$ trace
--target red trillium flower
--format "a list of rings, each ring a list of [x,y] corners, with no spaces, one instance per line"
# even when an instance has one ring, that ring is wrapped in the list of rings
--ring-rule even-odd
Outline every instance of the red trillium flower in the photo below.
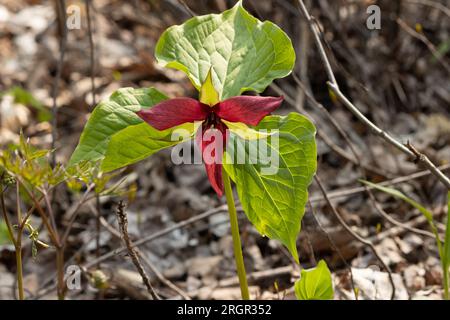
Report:
[[[222,161],[223,151],[226,147],[229,126],[232,126],[237,123],[253,126],[258,125],[261,120],[280,106],[284,97],[238,96],[227,99],[223,101],[219,101],[217,93],[213,88],[209,73],[200,93],[200,101],[186,97],[177,98],[166,100],[150,108],[137,112],[138,116],[151,126],[158,130],[165,130],[186,123],[202,121],[202,125],[197,131],[195,139],[201,150],[206,169],[207,175],[213,188],[219,196],[223,196],[222,165]],[[206,147],[213,151],[211,155],[205,154],[203,151]],[[220,135],[211,134],[213,130],[218,130]],[[222,141],[218,138],[221,137]]]

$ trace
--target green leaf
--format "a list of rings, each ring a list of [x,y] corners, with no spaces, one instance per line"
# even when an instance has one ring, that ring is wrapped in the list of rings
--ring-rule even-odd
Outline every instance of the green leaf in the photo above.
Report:
[[[35,241],[32,241],[32,258],[35,260],[36,259],[38,254],[38,250],[37,245]]]
[[[301,278],[295,282],[295,293],[298,300],[329,300],[333,299],[334,294],[332,282],[331,273],[326,264],[325,261],[321,260],[316,267],[308,270],[303,269],[301,272]]]
[[[112,136],[107,148],[104,160],[102,164],[102,170],[106,172],[140,161],[162,149],[170,147],[179,143],[186,138],[190,137],[195,130],[195,125],[192,123],[186,123],[177,127],[162,131],[157,130],[145,123],[130,126]],[[182,135],[179,140],[174,139],[173,133],[177,130],[184,130],[185,135]]]
[[[449,271],[450,263],[450,190],[448,193],[448,198],[447,202],[448,204],[447,217],[447,221],[445,235],[443,254],[442,260],[444,277],[443,276],[444,286],[444,296],[446,300],[449,300],[450,296],[449,295],[449,288],[450,274],[449,276],[450,270]]]
[[[308,196],[308,187],[315,173],[317,164],[316,158],[315,127],[307,118],[296,113],[291,113],[287,116],[266,116],[255,129],[260,130],[268,130],[269,135],[264,139],[248,140],[243,139],[231,133],[225,157],[224,166],[230,176],[237,186],[237,192],[246,215],[258,231],[264,236],[281,241],[289,250],[297,262],[299,261],[296,244]],[[278,160],[278,170],[274,171],[270,169],[270,164],[264,164],[271,160],[275,166]],[[245,155],[245,161],[239,160],[242,155]],[[261,144],[263,142],[267,143],[268,148]],[[260,156],[266,152],[267,157]]]
[[[278,26],[268,21],[262,22],[249,14],[242,6],[241,0],[233,8],[220,14],[212,14],[191,18],[182,25],[172,26],[165,31],[157,43],[155,54],[158,62],[164,66],[180,70],[186,73],[195,87],[200,91],[201,85],[205,80],[210,69],[212,70],[212,78],[215,89],[219,92],[220,100],[239,95],[244,91],[253,90],[260,93],[275,79],[285,77],[291,72],[295,62],[295,53],[290,39]]]
[[[1,220],[0,221],[0,245],[11,244],[12,242],[9,233],[8,228],[5,221]]]
[[[50,111],[37,99],[32,95],[32,93],[19,86],[15,86],[2,93],[0,93],[0,97],[7,94],[13,96],[14,102],[20,104],[28,106],[34,108],[38,113],[38,120],[42,122],[43,121],[47,121],[51,120],[52,116]]]
[[[143,88],[139,89],[127,88],[122,88],[113,93],[108,100],[102,102],[96,107],[88,121],[81,135],[80,141],[69,162],[69,167],[82,161],[101,162],[101,167],[103,171],[107,172],[136,162],[163,148],[170,147],[179,141],[169,141],[172,133],[177,127],[163,131],[159,131],[144,123],[135,113],[141,109],[151,107],[168,98],[154,88]],[[193,124],[180,126],[186,129],[193,129]]]

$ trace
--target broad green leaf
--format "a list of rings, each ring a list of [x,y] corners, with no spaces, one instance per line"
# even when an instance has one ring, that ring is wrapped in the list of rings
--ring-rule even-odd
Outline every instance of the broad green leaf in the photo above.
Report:
[[[307,118],[296,113],[292,113],[287,116],[266,116],[255,129],[260,130],[266,130],[270,134],[267,139],[245,140],[233,134],[230,135],[224,166],[230,176],[237,186],[237,192],[246,215],[258,231],[264,236],[281,241],[289,250],[297,262],[299,261],[296,244],[308,196],[308,187],[311,182],[316,170],[316,158],[315,127]]]
[[[104,159],[102,163],[102,170],[106,172],[134,163],[144,159],[154,153],[160,150],[177,144],[184,140],[190,138],[197,125],[193,123],[188,123],[162,131],[158,131],[146,123],[130,126],[124,129],[112,136],[107,148]],[[178,139],[177,131],[180,134]]]
[[[303,269],[301,272],[301,278],[295,282],[295,293],[298,300],[332,300],[334,295],[331,273],[326,264],[325,261],[321,260],[316,267],[308,270]]]
[[[393,188],[383,186],[363,180],[359,181],[371,187],[384,192],[404,201],[408,203],[421,212],[427,220],[430,227],[435,237],[440,257],[442,258],[443,253],[442,244],[439,235],[438,230],[433,220],[433,214],[419,203],[403,194],[403,193]]]
[[[268,21],[262,22],[249,14],[242,6],[241,0],[233,8],[220,14],[212,14],[191,18],[182,25],[172,26],[165,31],[157,43],[155,54],[158,62],[164,66],[177,69],[186,73],[195,87],[200,91],[201,85],[205,80],[210,69],[212,70],[212,80],[221,100],[238,95],[245,91],[252,90],[259,92],[263,91],[274,79],[287,76],[292,70],[295,60],[295,53],[290,39],[278,26]]]
[[[163,131],[159,131],[144,123],[135,113],[141,109],[151,107],[168,98],[154,88],[143,88],[139,89],[127,88],[122,88],[113,93],[109,99],[100,103],[94,110],[87,123],[81,136],[80,141],[70,160],[69,165],[74,165],[82,161],[101,162],[102,171],[110,171],[138,161],[163,148],[170,147],[178,142],[170,140],[171,132],[179,127],[173,128]]]

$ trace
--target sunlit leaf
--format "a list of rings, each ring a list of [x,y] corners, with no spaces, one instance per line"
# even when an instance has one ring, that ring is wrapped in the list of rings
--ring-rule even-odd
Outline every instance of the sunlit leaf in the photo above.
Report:
[[[264,236],[281,241],[289,250],[297,262],[298,260],[296,242],[299,232],[308,196],[308,187],[316,171],[317,164],[316,160],[315,127],[307,118],[296,113],[292,113],[287,116],[268,116],[255,128],[259,130],[266,130],[272,134],[266,139],[244,140],[231,134],[224,166],[230,176],[236,184],[239,198],[246,215],[258,231]]]
[[[10,244],[12,243],[8,230],[8,228],[6,224],[3,220],[0,220],[0,245]]]
[[[110,171],[131,164],[148,156],[161,149],[171,146],[179,142],[171,140],[171,133],[179,127],[161,131],[154,129],[143,122],[135,113],[140,110],[151,107],[167,98],[154,88],[135,89],[131,88],[123,88],[113,93],[108,100],[103,101],[97,106],[89,119],[81,136],[80,141],[70,160],[69,165],[74,165],[81,161],[99,162],[103,171]],[[193,124],[182,128],[194,130]]]
[[[301,278],[295,282],[295,293],[298,300],[329,300],[333,299],[334,293],[332,281],[331,273],[326,264],[324,260],[320,260],[316,267],[308,270],[303,269],[301,272]]]
[[[244,91],[253,90],[257,92],[263,91],[274,79],[284,77],[290,73],[294,65],[295,59],[295,53],[290,39],[279,27],[269,21],[261,22],[247,12],[240,1],[232,8],[220,14],[211,14],[192,18],[181,25],[169,27],[158,40],[155,54],[158,62],[164,66],[181,70],[186,73],[195,87],[199,90],[209,71],[211,68],[212,81],[219,94],[220,100],[239,95]]]

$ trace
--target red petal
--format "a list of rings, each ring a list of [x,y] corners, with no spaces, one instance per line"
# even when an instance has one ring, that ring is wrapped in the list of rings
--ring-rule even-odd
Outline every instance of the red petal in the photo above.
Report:
[[[283,97],[272,97],[250,96],[236,96],[238,97],[233,97],[219,103],[215,107],[215,113],[222,119],[233,122],[242,122],[246,124],[256,126],[264,117],[272,112],[280,106],[283,100]]]
[[[192,98],[173,98],[175,99],[166,100],[156,105],[151,108],[142,110],[136,113],[138,116],[153,127],[159,130],[164,130],[188,122],[203,121],[211,111],[209,106],[207,106]]]
[[[223,195],[224,187],[222,177],[222,156],[226,145],[228,132],[227,133],[226,127],[223,123],[219,123],[215,129],[207,128],[203,125],[196,134],[196,141],[200,148],[205,166],[207,175],[212,187],[218,195],[219,197]],[[216,140],[222,138],[222,141]],[[214,152],[209,152],[210,150]]]

